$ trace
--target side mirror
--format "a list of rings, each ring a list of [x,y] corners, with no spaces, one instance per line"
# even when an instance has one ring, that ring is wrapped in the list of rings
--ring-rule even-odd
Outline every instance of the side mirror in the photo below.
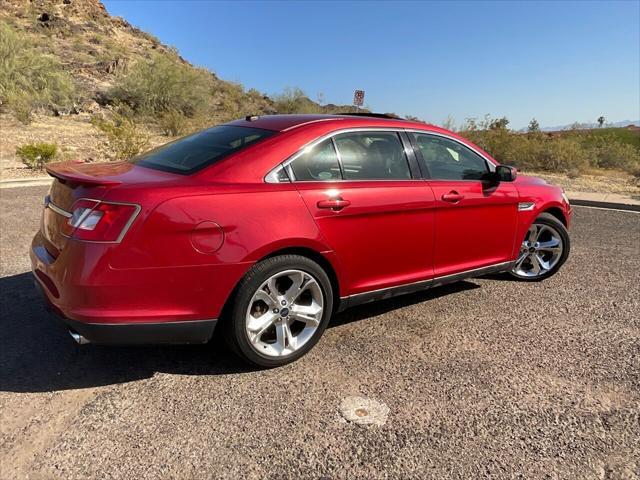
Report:
[[[495,172],[496,176],[496,180],[500,182],[513,182],[517,176],[517,172],[516,168],[510,166],[502,165],[497,165]]]

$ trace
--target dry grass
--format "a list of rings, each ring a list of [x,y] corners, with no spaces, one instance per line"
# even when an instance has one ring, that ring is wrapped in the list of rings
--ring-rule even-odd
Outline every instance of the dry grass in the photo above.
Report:
[[[576,178],[571,178],[565,174],[535,171],[524,171],[523,174],[532,175],[542,178],[550,183],[556,184],[562,186],[566,191],[581,192],[613,193],[630,196],[636,198],[640,197],[640,185],[637,180],[632,175],[619,171],[590,169],[587,174],[583,174]]]
[[[24,166],[16,155],[16,148],[27,143],[42,142],[55,143],[61,147],[58,156],[58,160],[81,160],[98,162],[112,160],[112,153],[104,146],[104,137],[90,122],[90,115],[85,114],[62,117],[53,117],[42,115],[35,116],[31,124],[23,125],[10,114],[0,114],[0,179],[20,178],[34,176],[42,176],[42,173],[35,172]],[[150,146],[157,146],[172,140],[158,132],[150,131]]]

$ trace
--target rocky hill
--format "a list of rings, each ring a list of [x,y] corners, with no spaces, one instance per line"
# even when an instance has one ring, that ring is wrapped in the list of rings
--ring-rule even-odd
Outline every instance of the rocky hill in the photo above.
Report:
[[[65,70],[70,73],[78,89],[80,103],[76,108],[81,111],[98,108],[90,102],[104,104],[104,94],[114,83],[119,75],[126,74],[130,67],[137,62],[150,60],[153,55],[160,55],[194,70],[198,70],[181,57],[176,50],[163,44],[155,37],[133,26],[121,17],[111,17],[99,0],[0,0],[0,20],[10,25],[18,32],[25,35],[44,55],[51,55],[58,59]],[[236,88],[235,84],[218,79],[214,73],[208,72],[220,91]],[[266,110],[273,107],[273,102],[267,97],[263,97],[264,101],[260,106]]]
[[[297,89],[290,89],[273,99],[253,89],[248,90],[239,84],[225,81],[209,71],[195,67],[180,56],[176,49],[165,45],[153,36],[133,26],[122,18],[111,16],[99,0],[0,0],[0,37],[0,47],[12,58],[3,58],[0,74],[0,163],[3,177],[20,176],[29,174],[15,157],[16,147],[26,142],[45,141],[59,144],[59,158],[78,158],[86,160],[101,160],[113,155],[105,146],[103,137],[90,122],[92,116],[107,115],[124,106],[133,111],[135,121],[150,138],[150,145],[167,142],[170,138],[155,121],[165,109],[187,125],[179,133],[250,114],[343,111],[351,107],[317,104]],[[135,79],[145,75],[143,68],[163,71],[158,76],[176,76],[177,81],[199,86],[199,98],[155,98],[135,90]],[[36,81],[29,78],[16,81],[15,76],[39,69],[50,76]],[[194,112],[193,104],[205,106]],[[165,85],[155,85],[157,90],[165,89]],[[13,83],[13,90],[3,83]],[[39,94],[46,89],[46,97]]]

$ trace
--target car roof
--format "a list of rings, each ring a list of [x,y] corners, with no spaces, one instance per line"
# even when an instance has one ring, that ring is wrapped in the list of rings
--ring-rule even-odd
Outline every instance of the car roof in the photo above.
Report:
[[[227,124],[229,125],[258,128],[282,132],[291,130],[306,125],[315,124],[321,122],[332,122],[339,123],[341,127],[385,127],[430,129],[434,126],[423,123],[393,118],[384,118],[377,116],[373,116],[341,114],[334,115],[326,114],[280,114],[272,115],[248,116],[244,119],[233,121]]]

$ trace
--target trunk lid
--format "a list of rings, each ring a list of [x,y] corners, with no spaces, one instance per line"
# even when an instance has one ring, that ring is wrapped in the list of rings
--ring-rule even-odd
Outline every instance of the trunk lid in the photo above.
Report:
[[[66,244],[68,238],[62,233],[64,225],[71,216],[73,206],[76,201],[82,198],[102,201],[110,190],[119,186],[162,181],[169,179],[175,179],[175,175],[136,166],[127,162],[119,162],[96,164],[88,164],[79,162],[52,163],[46,167],[47,173],[54,178],[49,194],[45,199],[45,206],[42,218],[41,231],[48,243],[47,249],[52,256],[56,257]]]

